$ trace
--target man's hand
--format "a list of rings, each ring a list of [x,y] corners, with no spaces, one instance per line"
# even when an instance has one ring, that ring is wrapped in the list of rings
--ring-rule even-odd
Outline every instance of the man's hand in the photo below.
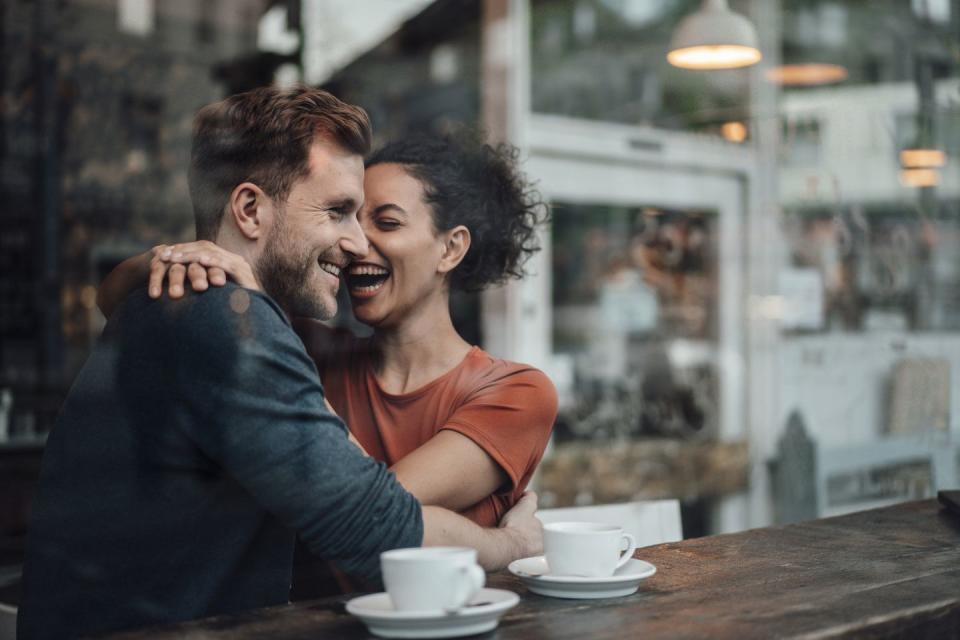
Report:
[[[464,517],[442,508],[434,506],[422,506],[424,531],[423,546],[467,546],[478,550],[478,562],[486,571],[496,571],[504,568],[511,562],[518,559],[542,554],[542,525],[535,515],[537,507],[537,495],[527,491],[513,508],[503,516],[498,528],[484,529]]]
[[[542,524],[535,514],[538,504],[537,494],[528,490],[515,505],[504,515],[499,524],[499,528],[510,533],[516,544],[516,549],[513,555],[517,558],[524,558],[543,554],[543,529]]]

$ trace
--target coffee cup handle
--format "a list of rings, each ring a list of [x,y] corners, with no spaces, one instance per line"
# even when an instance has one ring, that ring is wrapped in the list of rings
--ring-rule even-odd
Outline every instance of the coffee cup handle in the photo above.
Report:
[[[621,568],[631,560],[636,549],[636,543],[634,537],[628,533],[623,533],[621,541],[626,540],[628,544],[627,550],[623,551],[619,561],[617,564],[616,569]]]
[[[458,581],[449,605],[445,608],[447,612],[455,612],[464,606],[485,584],[486,575],[483,569],[479,566],[475,564],[460,566],[459,571],[462,578]]]

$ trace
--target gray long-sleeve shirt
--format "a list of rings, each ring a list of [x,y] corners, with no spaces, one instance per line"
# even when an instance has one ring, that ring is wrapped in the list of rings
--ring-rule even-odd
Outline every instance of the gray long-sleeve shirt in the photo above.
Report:
[[[315,554],[360,577],[376,579],[379,551],[422,544],[423,527],[420,506],[382,465],[364,456],[348,440],[344,424],[326,410],[316,369],[280,309],[267,296],[230,285],[177,301],[151,301],[143,290],[133,293],[115,313],[71,390],[48,441],[29,534],[19,632],[23,638],[70,637],[187,619],[286,602],[288,595],[295,532]]]

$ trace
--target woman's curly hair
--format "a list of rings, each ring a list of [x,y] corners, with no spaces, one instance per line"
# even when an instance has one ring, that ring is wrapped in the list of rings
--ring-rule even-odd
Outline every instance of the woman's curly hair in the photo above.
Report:
[[[387,163],[400,164],[423,185],[426,201],[432,208],[435,227],[442,232],[459,225],[467,226],[471,235],[471,246],[463,260],[451,274],[450,287],[462,291],[478,291],[489,285],[502,283],[509,278],[521,278],[524,274],[523,265],[532,254],[540,249],[535,227],[548,219],[548,208],[517,167],[519,152],[513,145],[502,144],[495,147],[482,142],[476,132],[463,132],[456,135],[435,136],[415,135],[390,143],[373,153],[366,163],[367,167]]]

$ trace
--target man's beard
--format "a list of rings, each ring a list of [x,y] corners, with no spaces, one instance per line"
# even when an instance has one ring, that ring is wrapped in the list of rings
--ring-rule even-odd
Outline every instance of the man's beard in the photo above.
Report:
[[[318,266],[309,250],[298,246],[287,230],[285,219],[285,212],[280,211],[277,218],[277,222],[266,241],[263,252],[255,268],[257,278],[266,293],[273,298],[284,311],[292,317],[305,317],[321,319],[328,319],[336,313],[336,306],[332,310],[325,304],[321,293],[312,291],[310,287],[310,272]]]

